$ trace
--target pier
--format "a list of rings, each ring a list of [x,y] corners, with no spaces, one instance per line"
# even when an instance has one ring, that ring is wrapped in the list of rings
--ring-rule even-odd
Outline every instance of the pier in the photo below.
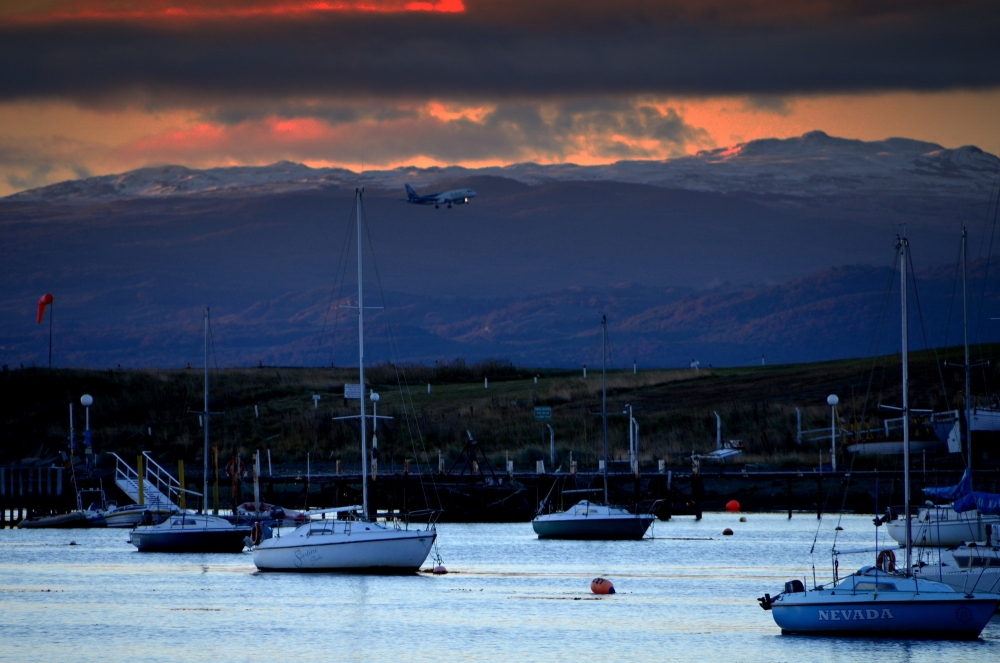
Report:
[[[713,468],[694,473],[690,467],[664,467],[662,471],[631,473],[611,471],[607,477],[610,502],[631,508],[654,509],[660,520],[678,516],[700,518],[703,512],[723,511],[728,500],[736,499],[744,512],[786,512],[788,517],[841,512],[873,513],[902,503],[902,471],[756,471],[737,467]],[[596,471],[547,473],[531,472],[441,472],[427,466],[398,468],[369,477],[370,501],[380,514],[403,518],[415,512],[437,511],[440,522],[529,522],[547,494],[556,510],[585,499],[602,499],[603,475]],[[69,473],[62,467],[41,468],[0,466],[0,524],[11,527],[30,515],[65,513],[77,508]],[[259,476],[261,501],[296,509],[336,507],[359,503],[362,484],[360,472],[304,473],[275,466],[276,473]],[[253,500],[253,479],[248,474],[235,483],[225,476],[209,476],[209,509],[231,510],[234,505]],[[955,470],[914,471],[911,481],[916,503],[923,487],[954,484],[961,474]],[[114,486],[112,472],[98,469],[80,483],[80,489],[103,487],[109,499],[125,505],[131,501]],[[974,485],[996,493],[1000,487],[1000,470],[975,471]],[[201,473],[188,471],[184,483],[190,491],[201,491]],[[199,509],[196,498],[190,497],[187,507]]]

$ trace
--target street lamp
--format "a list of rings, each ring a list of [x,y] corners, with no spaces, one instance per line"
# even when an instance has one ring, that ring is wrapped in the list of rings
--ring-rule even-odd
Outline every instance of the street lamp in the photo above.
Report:
[[[827,399],[827,403],[831,406],[831,461],[832,471],[836,472],[836,407],[839,403],[839,399],[836,395],[830,394]]]
[[[91,467],[93,454],[92,445],[92,436],[90,427],[89,408],[93,403],[93,397],[88,394],[84,394],[80,400],[81,404],[85,407],[85,433],[84,438],[86,465],[88,469]]]

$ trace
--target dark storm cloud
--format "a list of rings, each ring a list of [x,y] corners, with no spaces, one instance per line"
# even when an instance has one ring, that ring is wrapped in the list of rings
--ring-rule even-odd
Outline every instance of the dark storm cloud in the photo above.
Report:
[[[340,96],[484,98],[635,94],[758,95],[886,90],[924,90],[991,87],[1000,84],[1000,14],[993,3],[971,2],[940,9],[935,3],[770,2],[747,0],[733,4],[741,11],[726,12],[726,3],[708,2],[702,11],[687,9],[679,2],[585,5],[559,3],[469,5],[466,13],[443,15],[423,13],[317,15],[307,20],[181,22],[167,25],[122,21],[53,21],[0,25],[0,99],[65,98],[96,105],[143,101],[153,107],[216,98],[336,97]]]

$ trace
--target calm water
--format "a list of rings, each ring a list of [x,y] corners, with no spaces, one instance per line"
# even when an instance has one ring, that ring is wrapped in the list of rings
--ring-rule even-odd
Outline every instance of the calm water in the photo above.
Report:
[[[813,516],[749,515],[745,524],[732,515],[713,514],[698,523],[689,517],[654,524],[653,538],[638,542],[565,542],[536,540],[529,524],[447,524],[439,527],[439,548],[450,575],[398,577],[256,574],[250,555],[190,555],[138,554],[127,542],[126,530],[0,531],[0,661],[410,661],[581,660],[634,661],[855,661],[1000,661],[1000,617],[994,617],[979,641],[965,643],[831,639],[783,636],[754,599],[767,591],[775,595],[789,578],[811,576],[809,550],[818,524]],[[868,516],[845,516],[840,548],[872,545],[874,533]],[[815,559],[821,583],[830,576],[828,552],[837,517],[823,518]],[[589,593],[590,580],[599,575],[613,580],[619,595],[598,598]],[[843,558],[844,571],[870,562],[867,555]],[[734,528],[735,537],[720,536],[724,527]]]

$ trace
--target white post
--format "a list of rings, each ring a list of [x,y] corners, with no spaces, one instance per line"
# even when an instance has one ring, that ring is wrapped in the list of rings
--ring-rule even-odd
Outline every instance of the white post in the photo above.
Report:
[[[637,360],[634,360],[633,365],[633,374],[636,375],[637,373]]]
[[[721,432],[722,428],[722,424],[720,415],[716,412],[714,412],[717,422],[716,445],[716,450],[722,449]]]
[[[829,395],[827,401],[831,408],[831,468],[836,473],[836,407],[839,402],[839,398],[835,395]]]
[[[549,432],[550,442],[550,463],[552,467],[555,467],[555,445],[554,430],[552,426],[546,423]]]
[[[254,463],[253,472],[254,488],[255,514],[259,514],[261,510],[260,507],[260,492],[259,487],[260,465],[260,454],[258,449],[254,454]]]
[[[273,476],[272,466],[271,461],[271,453],[269,448],[267,452],[269,476]]]
[[[638,476],[639,472],[639,427],[638,422],[634,419],[631,420],[635,430],[634,435],[634,449],[635,447],[634,456],[635,456],[634,460],[633,473]]]
[[[586,364],[583,364],[583,378],[586,379],[587,377],[587,368]]]
[[[428,381],[427,386],[427,394],[431,394],[431,385]]]
[[[484,377],[484,389],[488,389],[488,378],[486,377]]]
[[[797,444],[801,446],[802,442],[802,421],[801,412],[800,408],[796,407],[797,423],[797,433],[796,440]]]

